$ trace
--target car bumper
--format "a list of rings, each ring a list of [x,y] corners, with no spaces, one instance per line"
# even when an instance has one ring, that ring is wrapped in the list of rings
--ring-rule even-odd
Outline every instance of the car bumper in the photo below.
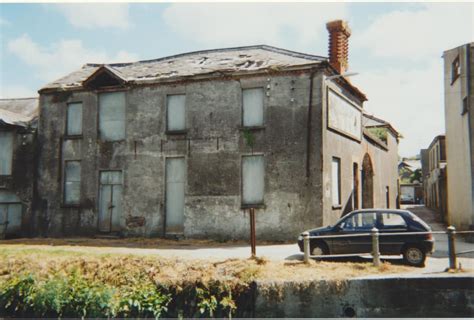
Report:
[[[303,241],[304,240],[298,240],[297,244],[299,248],[300,252],[304,252]]]
[[[423,245],[425,248],[425,252],[428,254],[432,254],[435,250],[435,241],[433,240],[425,240],[423,241]]]

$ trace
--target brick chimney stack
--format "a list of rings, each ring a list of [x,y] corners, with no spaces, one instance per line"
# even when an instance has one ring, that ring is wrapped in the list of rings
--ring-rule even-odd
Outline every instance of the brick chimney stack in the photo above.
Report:
[[[329,33],[329,61],[331,65],[340,73],[338,74],[343,74],[348,68],[348,52],[349,48],[348,40],[351,34],[351,31],[346,21],[340,20],[335,20],[327,23],[326,26]]]

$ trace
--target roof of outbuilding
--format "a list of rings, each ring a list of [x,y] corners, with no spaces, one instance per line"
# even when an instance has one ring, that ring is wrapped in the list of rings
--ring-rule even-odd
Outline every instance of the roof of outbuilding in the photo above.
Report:
[[[39,110],[38,105],[38,98],[18,98],[16,99],[0,99],[0,124],[6,124],[19,126],[26,127],[33,121],[37,119]]]
[[[198,76],[203,76],[221,73],[227,73],[254,72],[266,70],[277,70],[295,67],[312,66],[328,60],[324,57],[300,53],[265,45],[252,46],[209,50],[186,53],[152,60],[141,61],[130,63],[96,64],[86,64],[79,70],[46,85],[40,90],[55,89],[67,89],[80,88],[83,82],[96,72],[100,67],[106,66],[108,70],[127,82],[140,84],[174,80]]]

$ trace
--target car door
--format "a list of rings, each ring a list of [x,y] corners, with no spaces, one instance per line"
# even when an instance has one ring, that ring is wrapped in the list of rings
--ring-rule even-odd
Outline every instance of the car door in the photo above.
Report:
[[[370,233],[372,228],[376,226],[377,217],[377,213],[373,211],[368,212],[359,212],[352,214],[338,224],[338,229],[340,230],[337,235],[354,235],[354,237],[333,238],[331,245],[331,252],[337,254],[367,253],[371,252],[372,244],[370,235],[357,236],[364,233]]]
[[[369,211],[365,212],[358,212],[352,215],[348,221],[348,223],[341,227],[344,234],[353,234],[355,237],[351,237],[341,238],[340,240],[344,248],[341,248],[341,252],[349,254],[350,253],[367,253],[371,252],[372,246],[370,233],[372,228],[376,227],[377,219],[377,212],[373,211]],[[360,234],[368,234],[361,237]]]
[[[407,224],[405,220],[399,213],[393,212],[380,212],[380,218],[378,226],[380,233],[379,242],[380,254],[400,254],[406,236],[400,235],[396,235],[390,236],[390,233],[394,233],[407,232],[408,228]]]

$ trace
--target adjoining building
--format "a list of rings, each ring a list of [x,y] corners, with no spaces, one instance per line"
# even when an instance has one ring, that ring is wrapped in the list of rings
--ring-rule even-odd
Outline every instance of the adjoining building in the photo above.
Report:
[[[445,135],[440,135],[435,137],[427,149],[422,150],[422,163],[424,175],[423,176],[423,185],[425,196],[425,205],[430,208],[433,209],[439,213],[442,221],[446,221],[447,205],[446,171],[446,150]],[[426,160],[423,162],[423,154],[426,154]]]
[[[34,215],[34,229],[50,236],[112,234],[127,236],[179,236],[201,238],[246,239],[249,233],[248,208],[255,208],[258,239],[292,239],[304,229],[333,223],[343,215],[357,208],[381,207],[396,208],[398,196],[397,177],[398,132],[385,121],[365,114],[363,107],[366,96],[344,77],[348,64],[348,41],[350,30],[345,22],[338,20],[327,24],[330,36],[329,58],[295,52],[263,45],[192,52],[153,60],[115,64],[87,64],[80,69],[40,89],[38,135],[39,154],[37,166],[37,209]]]
[[[38,98],[26,98],[24,99],[0,99],[0,238],[26,235],[34,233],[32,222],[34,191],[36,152],[36,131],[38,111]]]
[[[473,73],[474,63],[474,44],[473,42],[445,51],[443,55],[444,63],[445,116],[446,142],[446,155],[448,166],[447,174],[448,204],[448,222],[457,228],[465,230],[473,227],[474,219],[474,114],[473,110],[474,102],[474,77]]]

